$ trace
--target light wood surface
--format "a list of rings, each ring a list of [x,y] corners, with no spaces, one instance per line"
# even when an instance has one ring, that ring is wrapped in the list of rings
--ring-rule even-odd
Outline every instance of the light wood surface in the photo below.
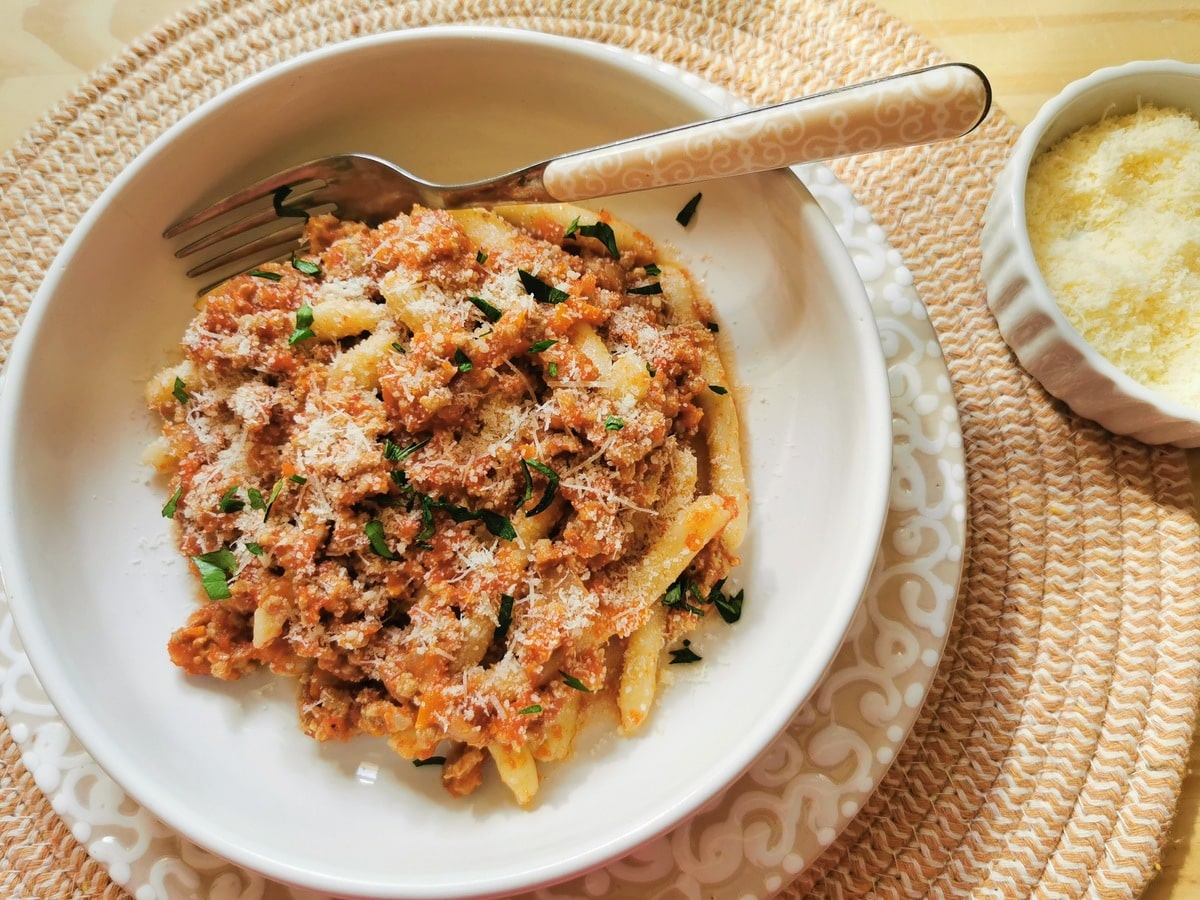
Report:
[[[991,77],[997,105],[1018,125],[1026,125],[1043,102],[1069,82],[1097,68],[1136,59],[1173,58],[1200,63],[1200,0],[964,0],[875,0],[882,8],[909,24],[949,55],[979,65]],[[88,75],[132,41],[186,6],[185,0],[0,0],[0,153],[12,146],[34,123]],[[1200,774],[1188,775],[1160,875],[1144,895],[1147,900],[1183,900],[1200,896]],[[1194,483],[1200,484],[1200,451],[1190,456]],[[1190,768],[1200,770],[1200,743],[1193,745]]]

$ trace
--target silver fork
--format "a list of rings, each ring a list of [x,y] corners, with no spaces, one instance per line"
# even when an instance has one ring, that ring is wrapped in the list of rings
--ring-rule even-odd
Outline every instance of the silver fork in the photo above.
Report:
[[[363,154],[344,154],[315,160],[264,179],[170,225],[163,235],[172,240],[209,224],[213,229],[176,250],[182,260],[209,249],[213,254],[187,270],[190,278],[237,265],[240,272],[296,249],[309,215],[327,211],[343,218],[374,225],[421,205],[431,208],[460,208],[510,202],[574,201],[748,173],[959,137],[973,130],[989,112],[992,91],[985,75],[974,65],[951,63],[878,79],[560,156],[494,178],[465,184],[443,185],[426,181],[383,159]]]

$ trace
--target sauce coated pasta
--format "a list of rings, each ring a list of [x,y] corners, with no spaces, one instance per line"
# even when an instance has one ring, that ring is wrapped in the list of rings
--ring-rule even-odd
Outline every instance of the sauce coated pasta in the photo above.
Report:
[[[204,600],[169,640],[170,658],[187,672],[232,680],[259,666],[299,678],[299,724],[316,740],[341,740],[360,733],[381,736],[405,759],[440,762],[443,785],[456,796],[478,787],[490,762],[518,801],[527,806],[539,788],[538,762],[565,758],[587,709],[614,700],[622,732],[635,730],[650,712],[664,662],[696,659],[685,639],[705,616],[736,620],[742,599],[724,586],[744,531],[748,503],[734,402],[708,305],[685,270],[664,261],[650,239],[622,223],[575,207],[549,205],[449,212],[418,208],[374,228],[324,217],[309,220],[305,255],[228,280],[207,295],[182,340],[183,360],[152,378],[146,397],[164,423],[149,460],[170,479],[166,514],[203,588]]]

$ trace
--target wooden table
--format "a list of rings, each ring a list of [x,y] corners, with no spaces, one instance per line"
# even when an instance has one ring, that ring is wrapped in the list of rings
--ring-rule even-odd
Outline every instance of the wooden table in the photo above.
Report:
[[[875,0],[884,9],[908,23],[951,56],[976,63],[990,75],[997,103],[1018,126],[1028,123],[1044,100],[1074,79],[1102,66],[1143,58],[1172,58],[1200,62],[1200,0],[1008,0],[1000,5],[991,0]],[[189,0],[0,0],[0,152],[8,149],[43,114],[94,69],[121,50],[127,43],[186,6]],[[1162,863],[1162,872],[1144,896],[1150,900],[1182,900],[1200,895],[1200,771],[1187,777],[1173,833]],[[1191,454],[1193,481],[1200,486],[1200,453]],[[1193,748],[1191,768],[1200,770],[1200,741]]]

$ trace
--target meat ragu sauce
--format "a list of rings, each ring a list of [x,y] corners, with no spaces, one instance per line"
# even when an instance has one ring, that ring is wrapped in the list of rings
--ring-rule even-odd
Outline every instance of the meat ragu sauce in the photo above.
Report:
[[[444,756],[443,781],[453,794],[473,791],[490,756],[519,801],[527,804],[538,786],[534,761],[566,757],[582,710],[606,696],[616,699],[624,732],[646,717],[662,659],[691,652],[681,642],[706,615],[736,619],[741,601],[722,587],[745,527],[746,501],[733,400],[715,341],[710,309],[685,272],[661,259],[649,239],[625,225],[569,206],[447,212],[419,209],[373,228],[324,216],[309,221],[305,256],[233,278],[209,293],[182,340],[183,360],[152,379],[147,400],[165,422],[150,461],[171,480],[165,511],[209,598],[168,641],[171,659],[189,673],[233,680],[260,665],[300,679],[300,726],[320,741],[377,734],[412,761]]]

